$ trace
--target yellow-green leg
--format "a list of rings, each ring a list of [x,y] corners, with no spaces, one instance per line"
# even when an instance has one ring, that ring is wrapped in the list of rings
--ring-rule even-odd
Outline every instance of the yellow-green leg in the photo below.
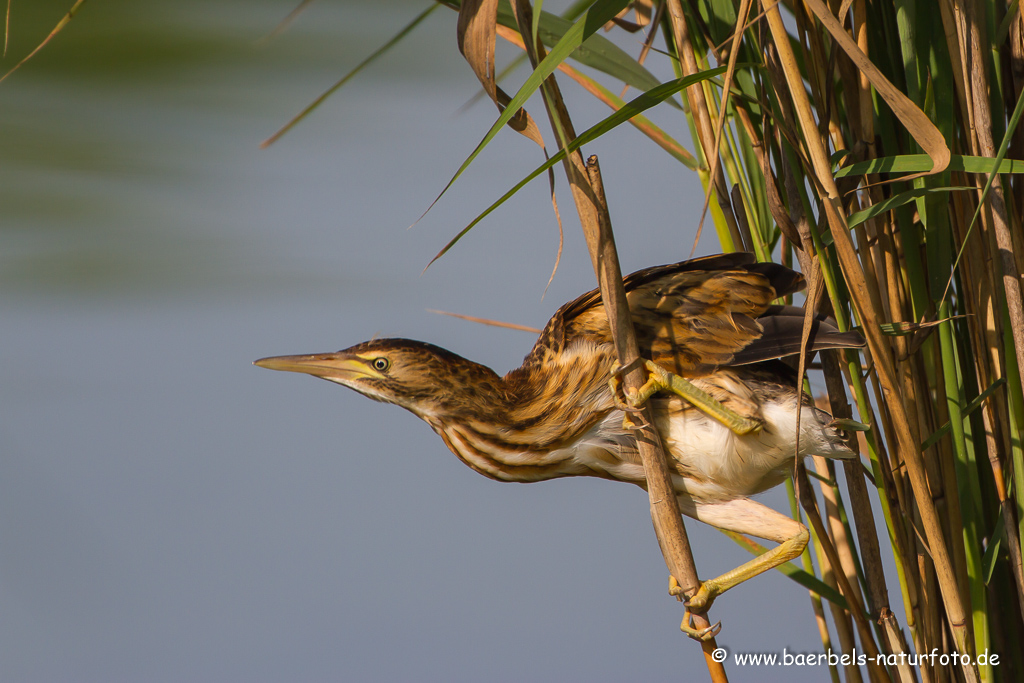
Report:
[[[681,494],[678,499],[682,512],[688,516],[725,530],[748,534],[781,543],[777,547],[713,579],[703,581],[695,594],[686,601],[687,610],[680,629],[695,639],[703,640],[716,634],[720,628],[719,623],[707,629],[695,629],[691,622],[691,613],[701,614],[707,611],[715,599],[725,591],[799,556],[807,545],[809,537],[807,528],[798,522],[753,500],[742,498],[716,503],[697,502]],[[670,593],[681,599],[686,595],[674,577],[670,577]]]
[[[624,403],[619,397],[621,390],[621,383],[617,364],[613,368],[610,384],[616,405],[621,409],[634,410],[657,392],[667,391],[677,394],[709,416],[717,420],[739,436],[759,431],[763,426],[763,421],[742,416],[726,407],[716,399],[684,378],[668,371],[652,361],[645,359],[644,364],[649,373],[648,379],[637,392],[626,395]]]
[[[702,582],[696,594],[687,601],[687,608],[696,613],[703,613],[710,607],[715,598],[731,588],[766,571],[774,568],[799,556],[808,543],[809,535],[805,527],[795,536],[788,539],[775,548],[716,578]]]

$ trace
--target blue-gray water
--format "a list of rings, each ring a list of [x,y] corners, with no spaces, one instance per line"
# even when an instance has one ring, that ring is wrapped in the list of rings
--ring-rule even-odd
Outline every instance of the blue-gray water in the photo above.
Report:
[[[379,334],[426,339],[504,371],[517,365],[534,341],[529,334],[480,326],[427,312],[433,308],[541,326],[560,303],[595,285],[563,178],[558,179],[567,240],[561,268],[542,300],[558,237],[544,181],[537,181],[422,275],[423,267],[452,234],[542,160],[537,147],[506,131],[415,229],[409,229],[494,120],[487,103],[456,115],[477,87],[454,45],[454,13],[440,8],[414,35],[268,151],[258,143],[421,10],[427,3],[315,3],[281,37],[260,42],[295,2],[89,2],[52,45],[0,86],[0,300],[4,415],[0,456],[0,681],[595,681],[704,679],[700,649],[677,632],[683,609],[666,595],[667,575],[651,528],[646,493],[627,485],[579,478],[525,486],[493,483],[466,468],[414,416],[321,381],[253,368],[249,362],[265,355],[334,350]],[[625,271],[688,257],[701,200],[698,179],[629,128],[585,149],[600,154]],[[806,591],[775,572],[738,587],[717,602],[712,613],[725,624],[718,642],[733,651],[821,651]],[[14,9],[9,67],[45,35],[71,3],[50,0]],[[704,577],[735,566],[749,557],[714,530],[690,521],[687,526]],[[825,679],[826,669],[729,669],[732,681]],[[581,129],[607,113],[564,79]],[[671,111],[659,118],[680,140],[689,140],[681,116]],[[779,491],[768,502],[788,510]]]

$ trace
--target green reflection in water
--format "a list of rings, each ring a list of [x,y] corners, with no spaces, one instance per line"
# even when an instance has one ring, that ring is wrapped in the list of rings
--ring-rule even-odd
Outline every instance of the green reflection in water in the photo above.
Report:
[[[258,152],[257,144],[422,8],[423,2],[315,3],[281,35],[265,39],[295,2],[173,2],[114,0],[87,3],[55,39],[0,87],[0,289],[9,292],[99,294],[223,288],[232,284],[333,281],[339,276],[302,270],[274,251],[274,234],[249,231],[260,205],[253,197],[287,190],[290,169],[302,162],[295,150]],[[68,0],[34,0],[12,8],[10,43],[2,68],[9,69],[33,49],[73,4]],[[365,81],[377,88],[445,73],[426,60],[384,63]],[[449,30],[453,16],[445,16],[416,38],[421,46],[440,43],[435,33]]]

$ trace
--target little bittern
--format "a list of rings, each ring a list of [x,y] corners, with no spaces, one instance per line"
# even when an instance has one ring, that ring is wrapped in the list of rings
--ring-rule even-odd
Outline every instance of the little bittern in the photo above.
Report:
[[[800,353],[804,316],[801,308],[772,304],[773,300],[804,288],[803,276],[778,264],[755,262],[752,255],[736,252],[637,271],[623,279],[640,349],[651,377],[641,394],[624,398],[633,406],[647,398],[667,453],[673,483],[682,513],[721,529],[756,536],[781,545],[718,578],[706,581],[688,603],[691,611],[705,611],[717,595],[745,580],[798,556],[808,541],[804,525],[748,498],[781,483],[794,467],[798,405],[802,405],[799,444],[801,456],[815,454],[831,458],[855,458],[827,413],[816,408],[799,388],[796,372],[780,358]],[[345,385],[373,399],[399,405],[425,420],[464,463],[483,475],[500,481],[531,482],[570,476],[595,476],[645,486],[646,481],[628,411],[614,380],[615,349],[599,291],[594,289],[557,310],[521,366],[502,377],[488,368],[430,344],[402,339],[375,339],[335,353],[273,357],[255,361],[260,367],[306,373]],[[807,351],[863,346],[857,333],[841,333],[827,318],[816,318]]]

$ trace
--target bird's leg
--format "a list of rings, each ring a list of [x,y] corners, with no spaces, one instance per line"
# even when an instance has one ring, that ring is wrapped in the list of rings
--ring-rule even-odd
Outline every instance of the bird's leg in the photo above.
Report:
[[[617,364],[613,366],[610,384],[616,407],[623,410],[634,411],[652,396],[661,391],[668,391],[678,395],[709,416],[720,422],[737,435],[743,435],[760,431],[764,423],[760,420],[743,416],[728,408],[716,399],[684,378],[668,371],[653,361],[645,360],[644,365],[649,373],[647,381],[635,392],[624,393],[621,389],[621,381],[618,377],[621,371]],[[620,392],[624,394],[624,401],[619,396]]]
[[[715,598],[727,590],[770,569],[774,568],[799,556],[808,543],[808,530],[801,525],[800,531],[773,549],[718,577],[702,582],[698,592],[686,602],[689,610],[696,613],[703,613],[709,608]]]
[[[689,635],[700,639],[703,631],[695,630],[690,622],[690,613],[705,613],[719,595],[743,582],[799,556],[807,544],[809,536],[806,527],[794,520],[753,500],[741,498],[721,503],[712,504],[696,502],[686,496],[679,495],[680,507],[684,514],[719,528],[779,542],[779,546],[718,577],[702,582],[699,588],[686,602],[687,609],[681,629]],[[670,578],[670,592],[678,597],[686,594],[674,579]]]

